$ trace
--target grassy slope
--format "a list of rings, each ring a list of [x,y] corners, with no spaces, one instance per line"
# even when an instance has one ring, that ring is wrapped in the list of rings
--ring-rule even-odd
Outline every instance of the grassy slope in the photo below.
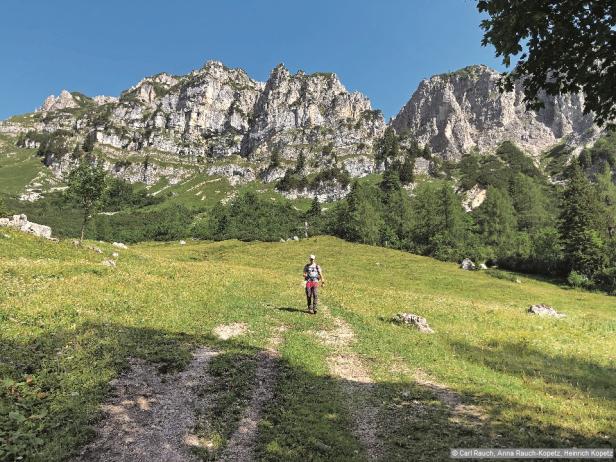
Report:
[[[26,185],[45,169],[39,158],[34,155],[35,150],[19,148],[14,145],[14,140],[4,135],[0,135],[0,194],[18,195],[24,192]]]
[[[278,325],[288,326],[282,350],[283,371],[275,397],[265,413],[258,451],[264,459],[352,459],[360,448],[352,433],[348,411],[340,394],[340,382],[328,375],[325,359],[329,351],[308,332],[331,327],[331,319],[282,308],[304,308],[299,273],[307,253],[316,253],[328,277],[328,286],[322,290],[322,302],[352,325],[359,341],[352,347],[365,360],[377,380],[375,400],[385,403],[381,411],[388,459],[445,459],[454,446],[615,446],[616,398],[615,388],[616,324],[614,297],[571,290],[527,278],[520,284],[458,270],[455,265],[385,249],[352,244],[328,237],[288,243],[237,243],[142,244],[121,252],[117,269],[101,266],[102,255],[62,242],[55,244],[8,231],[9,239],[0,237],[0,378],[0,445],[41,460],[60,460],[91,436],[87,428],[109,388],[107,384],[125,365],[127,356],[138,356],[160,362],[161,370],[175,370],[187,363],[190,349],[199,344],[209,344],[228,352],[219,358],[217,387],[225,406],[205,417],[215,424],[204,435],[222,445],[239,414],[225,410],[241,408],[250,387],[251,367],[241,368],[261,348]],[[461,395],[464,403],[482,405],[487,412],[488,427],[478,430],[453,420],[432,393],[415,383],[403,370],[418,369]],[[399,311],[410,311],[426,317],[437,333],[428,337],[381,320]],[[220,342],[211,337],[211,329],[219,323],[246,322],[251,332],[235,341]],[[549,303],[568,315],[564,320],[538,319],[524,313],[529,303]],[[98,244],[108,256],[113,250],[108,244]]]

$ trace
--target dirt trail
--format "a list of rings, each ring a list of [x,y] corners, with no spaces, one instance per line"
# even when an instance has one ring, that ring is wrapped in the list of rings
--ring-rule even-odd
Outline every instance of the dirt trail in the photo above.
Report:
[[[331,330],[315,332],[316,337],[320,339],[323,344],[332,347],[333,353],[327,360],[329,370],[332,375],[341,379],[342,388],[347,397],[354,425],[353,431],[365,450],[367,457],[371,460],[379,459],[383,454],[382,442],[378,436],[378,409],[372,401],[374,394],[374,382],[368,369],[364,364],[360,357],[349,348],[355,340],[355,335],[351,327],[345,320],[333,316],[327,306],[322,306],[321,311],[323,315],[333,320],[334,328]]]
[[[283,340],[282,335],[286,328],[281,326],[276,331],[275,335],[270,339],[268,347],[259,353],[255,381],[256,385],[252,393],[250,401],[235,431],[231,436],[228,443],[219,460],[226,461],[246,461],[255,460],[255,450],[258,426],[264,406],[272,397],[277,378],[279,353],[278,348]]]
[[[162,462],[199,461],[190,451],[190,446],[198,444],[198,438],[192,433],[195,423],[195,409],[203,404],[207,397],[199,398],[198,389],[209,380],[206,369],[209,362],[217,353],[206,348],[200,348],[193,353],[193,359],[184,371],[173,375],[161,375],[153,364],[139,359],[130,359],[130,369],[112,382],[113,396],[102,408],[105,414],[104,418],[96,428],[97,437],[93,442],[85,447],[75,461],[102,461]]]

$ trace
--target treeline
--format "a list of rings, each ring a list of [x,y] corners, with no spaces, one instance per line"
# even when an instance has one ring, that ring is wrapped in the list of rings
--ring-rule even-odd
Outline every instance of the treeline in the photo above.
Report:
[[[445,176],[454,177],[468,189],[476,185],[486,189],[484,202],[469,214],[462,205],[462,195],[455,191],[452,179],[436,179],[418,182],[410,195],[400,180],[400,163],[389,162],[380,182],[354,181],[346,198],[323,212],[316,198],[308,212],[302,214],[287,201],[269,201],[252,193],[242,194],[227,205],[219,205],[194,228],[194,237],[211,239],[276,240],[303,232],[304,221],[308,221],[310,234],[331,234],[351,241],[391,247],[444,260],[457,261],[466,258],[517,271],[563,276],[573,285],[616,292],[616,188],[608,162],[590,180],[581,167],[582,160],[573,163],[565,172],[566,182],[564,188],[550,184],[529,158],[511,143],[503,143],[494,156],[467,155],[455,166],[446,166]]]

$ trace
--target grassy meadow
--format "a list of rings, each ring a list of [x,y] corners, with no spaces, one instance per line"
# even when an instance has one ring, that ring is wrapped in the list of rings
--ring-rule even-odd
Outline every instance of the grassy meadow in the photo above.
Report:
[[[209,366],[214,380],[204,392],[216,396],[216,403],[206,414],[198,416],[200,437],[211,443],[196,453],[205,460],[217,459],[233,431],[253,386],[257,357],[280,326],[285,328],[280,346],[280,370],[272,398],[261,416],[256,452],[260,460],[364,460],[366,455],[353,430],[353,401],[344,397],[344,379],[330,374],[326,359],[336,352],[337,346],[321,342],[315,332],[334,328],[334,319],[341,319],[352,328],[356,339],[347,347],[365,366],[375,382],[365,389],[378,412],[377,435],[383,446],[382,460],[446,460],[451,447],[616,447],[616,299],[605,295],[568,289],[543,280],[517,275],[520,283],[482,273],[460,271],[456,265],[383,248],[352,244],[328,236],[283,243],[237,242],[142,243],[120,251],[105,243],[89,242],[78,248],[69,241],[51,242],[5,229],[0,232],[0,460],[66,460],[94,437],[92,427],[102,415],[99,407],[110,393],[110,381],[126,369],[130,356],[154,362],[162,374],[171,374],[187,366],[194,348],[204,344],[221,352]],[[303,312],[305,303],[300,272],[309,253],[315,253],[328,281],[320,295],[323,310],[314,317]],[[425,316],[436,333],[428,335],[389,323],[390,316],[403,311]],[[212,332],[216,325],[245,322],[247,334],[221,341]],[[532,317],[525,310],[532,303],[547,303],[568,316],[562,319]],[[427,383],[434,383],[458,400],[456,407],[478,410],[468,420]],[[118,250],[117,267],[100,264]],[[90,247],[98,246],[104,254],[95,253]]]

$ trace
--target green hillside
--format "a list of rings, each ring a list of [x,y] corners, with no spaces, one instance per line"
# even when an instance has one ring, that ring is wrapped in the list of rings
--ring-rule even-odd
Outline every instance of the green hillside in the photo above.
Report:
[[[288,243],[190,242],[186,245],[145,243],[119,250],[106,243],[87,242],[82,249],[67,241],[53,243],[3,229],[0,240],[0,460],[63,460],[96,437],[92,428],[104,417],[99,406],[113,395],[111,383],[139,357],[156,365],[165,382],[192,363],[190,352],[204,346],[217,353],[202,372],[208,379],[196,384],[195,396],[208,396],[207,406],[196,410],[194,453],[209,461],[227,452],[254,391],[271,385],[270,396],[258,413],[257,435],[250,449],[261,460],[359,460],[374,456],[386,460],[447,460],[450,447],[614,447],[616,414],[616,317],[613,297],[559,287],[548,282],[521,276],[519,284],[478,272],[463,272],[455,265],[388,249],[348,243],[328,236]],[[301,272],[307,254],[316,253],[328,283],[321,291],[321,308],[317,317],[305,314]],[[400,310],[425,316],[436,333],[429,335],[391,324],[388,319]],[[547,303],[568,316],[562,319],[532,317],[525,310],[532,303]],[[246,332],[225,341],[214,335],[214,328],[240,323]],[[100,264],[119,251],[116,268]],[[102,255],[87,247],[99,246]]]

